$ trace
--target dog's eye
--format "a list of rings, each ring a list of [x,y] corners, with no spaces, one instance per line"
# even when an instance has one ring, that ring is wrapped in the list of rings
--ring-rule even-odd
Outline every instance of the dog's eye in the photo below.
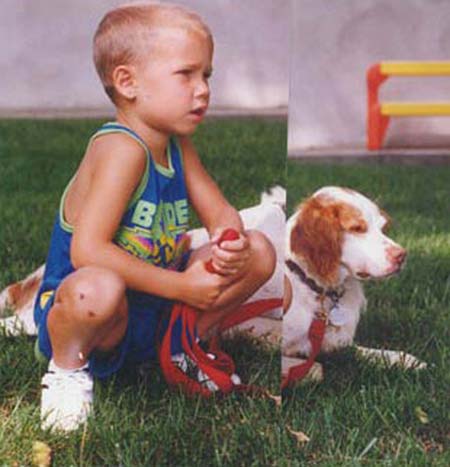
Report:
[[[350,227],[349,231],[353,233],[363,233],[367,232],[367,227],[365,223],[361,222],[353,225]]]

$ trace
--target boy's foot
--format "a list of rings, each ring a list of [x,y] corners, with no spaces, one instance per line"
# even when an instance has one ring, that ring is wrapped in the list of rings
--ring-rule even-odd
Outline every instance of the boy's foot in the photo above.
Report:
[[[48,372],[42,377],[41,420],[41,425],[42,429],[46,429],[59,430],[67,432],[75,430],[86,421],[92,410],[93,400],[93,379],[88,370],[87,365],[81,368],[73,370],[63,370],[56,368],[50,363]]]
[[[172,356],[172,362],[184,373],[192,379],[196,379],[199,383],[211,392],[215,392],[219,390],[219,388],[216,383],[209,378],[195,363],[187,354],[183,353],[179,353]],[[240,385],[241,383],[240,377],[234,372],[230,377],[234,385]],[[217,357],[212,353],[207,353],[208,358],[214,361]]]

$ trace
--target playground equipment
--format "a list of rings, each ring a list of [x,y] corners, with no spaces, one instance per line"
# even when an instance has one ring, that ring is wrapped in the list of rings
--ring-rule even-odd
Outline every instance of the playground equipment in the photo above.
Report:
[[[380,103],[378,97],[378,91],[381,84],[390,76],[437,76],[450,75],[450,62],[404,61],[388,61],[375,64],[370,67],[367,72],[367,92],[368,96],[367,107],[367,148],[370,150],[377,150],[381,148],[383,143],[384,137],[391,117],[418,116],[450,116],[450,102],[390,102]]]

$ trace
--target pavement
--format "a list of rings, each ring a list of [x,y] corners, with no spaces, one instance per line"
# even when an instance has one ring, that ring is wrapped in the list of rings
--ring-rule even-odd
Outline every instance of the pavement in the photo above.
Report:
[[[446,165],[450,164],[450,148],[436,147],[427,147],[395,148],[389,147],[376,151],[369,151],[363,147],[354,145],[354,147],[339,147],[307,149],[301,150],[297,149],[288,151],[288,159],[301,161],[303,163],[342,164],[364,163],[371,164],[389,164],[416,165]]]
[[[18,118],[47,119],[60,119],[103,118],[107,119],[114,118],[114,110],[110,107],[103,107],[99,108],[0,108],[0,118]],[[224,107],[209,107],[207,118],[260,118],[287,119],[288,111],[287,107],[283,106],[274,108],[246,108]]]

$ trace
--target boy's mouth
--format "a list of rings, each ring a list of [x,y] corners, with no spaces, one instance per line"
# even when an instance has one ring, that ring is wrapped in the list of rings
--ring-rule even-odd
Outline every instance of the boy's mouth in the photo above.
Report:
[[[206,107],[204,106],[200,107],[199,107],[191,111],[190,114],[191,114],[199,118],[202,118],[206,112]]]

